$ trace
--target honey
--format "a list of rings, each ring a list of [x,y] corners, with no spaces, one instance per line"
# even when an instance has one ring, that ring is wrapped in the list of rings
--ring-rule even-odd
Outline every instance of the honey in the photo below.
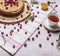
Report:
[[[47,3],[43,3],[41,4],[42,10],[46,11],[47,9],[48,11],[48,4]]]

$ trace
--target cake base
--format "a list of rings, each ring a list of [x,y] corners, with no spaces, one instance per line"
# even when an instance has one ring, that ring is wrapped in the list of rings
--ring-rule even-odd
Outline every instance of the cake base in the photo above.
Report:
[[[30,15],[31,11],[31,7],[28,2],[24,2],[24,8],[23,12],[15,17],[7,17],[0,15],[0,22],[3,23],[8,23],[6,24],[15,23],[21,21],[25,19],[27,18],[25,17],[28,17]]]

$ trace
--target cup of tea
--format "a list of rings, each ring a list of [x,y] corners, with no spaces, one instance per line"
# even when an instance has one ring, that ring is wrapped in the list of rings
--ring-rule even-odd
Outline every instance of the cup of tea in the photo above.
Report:
[[[58,24],[59,20],[59,18],[57,14],[55,13],[50,13],[48,16],[49,25],[52,26],[56,26]]]

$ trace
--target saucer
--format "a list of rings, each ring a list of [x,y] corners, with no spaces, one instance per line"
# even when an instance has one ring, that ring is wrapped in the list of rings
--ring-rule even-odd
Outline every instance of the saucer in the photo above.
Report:
[[[48,17],[44,22],[44,27],[48,30],[53,32],[58,31],[60,31],[60,22],[56,25],[58,26],[50,26],[48,21]]]

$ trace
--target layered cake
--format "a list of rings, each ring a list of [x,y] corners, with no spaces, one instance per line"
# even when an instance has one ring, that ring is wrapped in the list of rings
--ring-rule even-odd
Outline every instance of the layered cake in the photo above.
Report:
[[[18,14],[22,12],[24,7],[24,3],[23,0],[0,0],[0,14],[6,16],[13,16]]]

